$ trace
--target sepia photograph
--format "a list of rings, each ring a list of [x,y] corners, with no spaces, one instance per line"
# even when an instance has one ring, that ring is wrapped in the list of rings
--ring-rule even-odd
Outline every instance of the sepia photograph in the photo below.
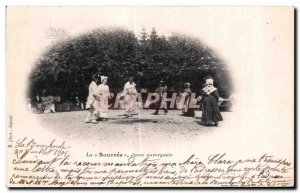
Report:
[[[47,34],[56,41],[37,59],[35,66],[29,76],[28,82],[27,101],[28,112],[36,114],[45,126],[63,135],[71,136],[80,133],[87,133],[86,129],[91,128],[99,132],[98,136],[104,135],[117,135],[125,128],[130,129],[140,123],[144,129],[152,133],[155,127],[162,127],[162,135],[171,136],[179,132],[184,135],[186,129],[196,133],[214,129],[219,126],[219,122],[224,120],[220,111],[226,118],[233,111],[234,105],[233,85],[228,68],[212,49],[202,43],[198,39],[185,35],[175,33],[167,37],[157,33],[154,27],[148,33],[144,26],[136,36],[133,31],[112,28],[106,29],[98,29],[81,34],[73,38],[64,30],[51,28],[47,29]],[[133,134],[139,130],[132,130]]]
[[[294,126],[294,7],[255,6],[241,7],[157,6],[9,6],[6,9],[6,90],[6,137],[7,153],[6,164],[7,170],[6,183],[7,187],[88,187],[98,188],[147,187],[164,187],[257,188],[268,187],[289,188],[294,187]]]

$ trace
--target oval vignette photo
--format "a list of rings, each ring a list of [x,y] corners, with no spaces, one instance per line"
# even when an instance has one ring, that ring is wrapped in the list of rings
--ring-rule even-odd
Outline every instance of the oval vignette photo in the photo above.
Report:
[[[7,172],[6,185],[11,188],[26,187],[76,188],[81,187],[105,188],[144,187],[244,188],[294,188],[294,7],[182,7],[178,6],[106,7],[102,6],[80,7],[65,6],[59,7],[19,6],[7,6],[6,11],[6,27],[7,107],[6,116]]]

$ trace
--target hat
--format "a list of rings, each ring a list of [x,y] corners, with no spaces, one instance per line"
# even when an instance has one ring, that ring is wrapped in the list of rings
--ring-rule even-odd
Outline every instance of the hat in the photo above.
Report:
[[[101,82],[104,82],[102,81],[107,80],[107,76],[101,76]]]
[[[184,84],[190,87],[190,83],[187,82],[187,83]]]
[[[211,85],[213,85],[213,79],[210,78],[206,80],[206,84]]]
[[[162,79],[159,83],[159,85],[165,86],[165,83]]]

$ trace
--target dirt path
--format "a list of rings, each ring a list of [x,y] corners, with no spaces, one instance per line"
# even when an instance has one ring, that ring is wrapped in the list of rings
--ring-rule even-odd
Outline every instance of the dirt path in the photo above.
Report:
[[[142,110],[140,114],[128,118],[123,115],[124,111],[122,110],[111,110],[109,113],[109,120],[99,122],[99,124],[88,124],[84,123],[84,119],[88,111],[78,111],[38,115],[43,126],[55,134],[67,140],[74,140],[78,142],[88,141],[92,144],[96,146],[99,142],[107,148],[112,148],[118,144],[125,148],[130,148],[150,146],[153,150],[161,148],[161,144],[173,146],[175,144],[183,144],[187,142],[197,142],[197,140],[209,135],[216,130],[222,128],[222,122],[220,122],[219,127],[206,127],[199,124],[202,111],[196,111],[196,117],[185,117],[181,116],[181,111],[172,110],[166,115],[164,115],[162,110],[159,115],[152,115],[153,110]],[[230,113],[222,113],[225,121]]]

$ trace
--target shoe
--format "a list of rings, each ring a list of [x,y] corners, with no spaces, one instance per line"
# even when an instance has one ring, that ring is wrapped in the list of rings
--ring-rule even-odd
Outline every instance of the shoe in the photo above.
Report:
[[[127,117],[131,117],[132,115],[128,113],[126,113],[125,116]]]
[[[97,124],[99,123],[95,120],[92,120],[91,123],[93,124]]]
[[[158,115],[158,112],[154,112],[153,115]]]
[[[131,115],[139,115],[139,112],[133,112],[135,113],[131,113]]]
[[[91,119],[87,119],[89,118],[85,119],[85,123],[90,123],[91,121]]]

